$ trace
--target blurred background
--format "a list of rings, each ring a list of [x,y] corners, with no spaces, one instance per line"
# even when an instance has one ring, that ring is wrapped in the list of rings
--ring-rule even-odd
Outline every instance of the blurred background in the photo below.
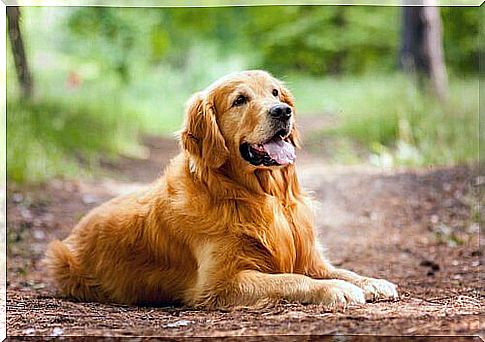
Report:
[[[41,7],[8,7],[7,80],[7,172],[9,181],[36,183],[56,177],[89,176],[96,172],[102,160],[115,160],[120,156],[147,158],[147,150],[143,145],[144,136],[169,136],[181,126],[184,105],[190,94],[203,88],[226,73],[246,69],[265,69],[284,80],[296,96],[299,118],[313,129],[305,136],[305,148],[324,155],[328,162],[341,164],[364,163],[387,167],[469,164],[478,157],[478,111],[479,23],[483,12],[475,8],[413,8],[357,6],[267,6],[261,7],[175,8]]]

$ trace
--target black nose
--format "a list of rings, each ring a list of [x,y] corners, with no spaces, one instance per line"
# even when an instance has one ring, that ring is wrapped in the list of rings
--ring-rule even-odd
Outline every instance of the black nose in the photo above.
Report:
[[[269,109],[269,113],[272,117],[285,121],[289,119],[292,115],[292,111],[291,107],[286,104],[278,104]]]

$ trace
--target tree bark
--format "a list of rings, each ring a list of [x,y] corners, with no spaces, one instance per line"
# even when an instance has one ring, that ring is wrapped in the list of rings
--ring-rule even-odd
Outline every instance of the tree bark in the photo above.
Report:
[[[446,99],[448,85],[446,67],[444,60],[443,43],[441,21],[439,12],[439,8],[431,6],[423,6],[419,7],[403,7],[401,47],[399,63],[401,68],[408,72],[414,72],[427,77],[430,81],[432,90],[439,99],[443,101]]]
[[[423,11],[422,16],[425,27],[424,44],[424,54],[428,61],[431,84],[436,94],[441,100],[445,100],[447,95],[447,89],[448,85],[447,78],[447,73],[444,58],[442,32],[441,19],[438,7],[423,7]]]
[[[8,28],[8,34],[11,44],[12,51],[18,80],[22,91],[22,95],[26,98],[30,98],[32,96],[33,86],[32,78],[26,57],[20,26],[20,12],[19,7],[15,6],[7,6]]]

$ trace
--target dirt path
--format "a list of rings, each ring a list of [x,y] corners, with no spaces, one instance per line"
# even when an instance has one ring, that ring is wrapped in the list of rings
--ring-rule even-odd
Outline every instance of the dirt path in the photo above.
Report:
[[[54,238],[64,238],[73,226],[88,210],[115,195],[132,191],[152,181],[178,149],[172,140],[154,138],[145,140],[151,154],[148,160],[123,159],[115,163],[103,165],[118,176],[94,181],[54,181],[40,187],[19,187],[10,184],[8,190],[7,335],[85,335],[128,336],[132,335],[157,336],[238,336],[280,334],[298,335],[347,334],[422,335],[477,335],[481,330],[479,318],[483,317],[484,287],[479,275],[481,251],[479,247],[476,200],[478,179],[473,168],[463,167],[414,170],[387,172],[367,166],[331,166],[318,156],[301,153],[299,159],[300,177],[305,188],[311,190],[320,204],[317,210],[317,227],[320,238],[326,244],[328,257],[336,264],[370,276],[387,278],[399,285],[400,301],[371,303],[336,313],[328,312],[316,305],[281,304],[276,307],[257,311],[246,310],[233,312],[205,312],[172,307],[160,308],[78,303],[56,298],[53,290],[47,286],[39,262],[47,243]]]

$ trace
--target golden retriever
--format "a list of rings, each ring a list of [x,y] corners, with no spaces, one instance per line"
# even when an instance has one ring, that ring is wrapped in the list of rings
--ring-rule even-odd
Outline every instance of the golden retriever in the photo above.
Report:
[[[265,305],[280,300],[322,304],[330,308],[339,308],[375,299],[397,298],[396,286],[386,280],[364,277],[347,270],[335,268],[321,256],[317,249],[310,201],[301,190],[295,169],[295,148],[298,144],[293,97],[282,83],[264,71],[245,71],[226,76],[192,97],[188,102],[184,125],[179,135],[182,152],[172,160],[162,176],[147,190],[114,199],[93,210],[81,220],[66,240],[52,242],[47,250],[45,262],[48,272],[63,295],[80,300],[152,305],[174,303],[208,309],[224,309]]]

